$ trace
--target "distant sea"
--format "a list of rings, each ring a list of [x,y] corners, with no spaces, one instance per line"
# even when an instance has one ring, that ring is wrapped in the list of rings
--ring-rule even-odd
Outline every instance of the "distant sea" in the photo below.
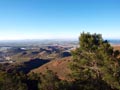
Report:
[[[120,39],[115,40],[117,39],[110,39],[112,40],[107,40],[113,45],[120,45]]]

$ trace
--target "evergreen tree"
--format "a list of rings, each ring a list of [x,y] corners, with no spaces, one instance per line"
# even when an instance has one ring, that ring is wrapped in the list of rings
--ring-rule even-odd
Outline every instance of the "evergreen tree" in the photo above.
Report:
[[[27,90],[27,86],[24,82],[23,84],[20,79],[16,78],[16,76],[11,76],[11,75],[6,73],[2,71],[0,71],[0,90]]]
[[[50,70],[47,70],[45,74],[43,75],[41,75],[41,81],[39,85],[40,90],[60,90],[60,80],[57,75]]]
[[[80,47],[76,49],[76,50],[72,52],[73,56],[73,63],[70,64],[70,67],[72,71],[72,73],[71,75],[74,80],[75,83],[73,84],[77,85],[77,89],[78,90],[78,88],[84,90],[120,90],[120,60],[117,56],[119,55],[118,51],[114,51],[112,47],[107,40],[103,40],[102,36],[99,34],[95,34],[85,33],[83,32],[80,37],[79,40]]]

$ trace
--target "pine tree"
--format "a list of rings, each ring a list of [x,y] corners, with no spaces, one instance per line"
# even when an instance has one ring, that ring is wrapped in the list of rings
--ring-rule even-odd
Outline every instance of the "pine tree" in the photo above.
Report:
[[[50,70],[47,70],[45,74],[43,75],[41,75],[41,81],[39,85],[40,90],[60,90],[60,80],[57,75]]]
[[[114,51],[112,47],[107,40],[103,40],[102,36],[99,34],[95,34],[85,33],[83,32],[80,37],[79,40],[80,47],[76,49],[76,50],[72,52],[73,58],[73,63],[70,64],[70,67],[72,71],[72,73],[71,75],[78,87],[79,88],[83,90],[120,90],[120,60],[117,56],[119,55],[118,51]]]

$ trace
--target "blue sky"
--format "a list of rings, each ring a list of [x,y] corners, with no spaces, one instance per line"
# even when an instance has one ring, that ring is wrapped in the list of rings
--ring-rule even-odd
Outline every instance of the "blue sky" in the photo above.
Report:
[[[101,33],[102,34],[104,38],[111,38],[120,39],[120,0],[0,0],[0,40],[6,40],[27,39],[77,39],[79,36],[81,32]]]

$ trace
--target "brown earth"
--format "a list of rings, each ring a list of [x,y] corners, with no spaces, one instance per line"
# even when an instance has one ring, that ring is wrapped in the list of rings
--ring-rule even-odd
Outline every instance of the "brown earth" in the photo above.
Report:
[[[56,73],[59,77],[61,79],[66,80],[64,79],[68,80],[69,79],[67,75],[70,73],[70,69],[68,68],[69,64],[72,60],[72,57],[65,57],[67,58],[58,59],[51,61],[46,64],[45,64],[42,66],[38,68],[32,70],[30,73],[32,72],[39,73],[44,73],[47,69],[51,70]],[[120,44],[119,46],[117,45],[112,46],[114,47],[114,50],[120,50]]]
[[[113,45],[115,51],[116,50],[120,50],[120,45]]]
[[[68,76],[69,72],[70,74],[70,69],[67,67],[69,67],[69,63],[72,61],[72,57],[67,57],[62,59],[58,59],[48,62],[50,63],[45,64],[42,66],[36,69],[34,69],[29,73],[33,72],[38,73],[44,73],[47,69],[51,70],[59,76],[59,78],[63,80],[66,79],[68,80],[69,79]]]

